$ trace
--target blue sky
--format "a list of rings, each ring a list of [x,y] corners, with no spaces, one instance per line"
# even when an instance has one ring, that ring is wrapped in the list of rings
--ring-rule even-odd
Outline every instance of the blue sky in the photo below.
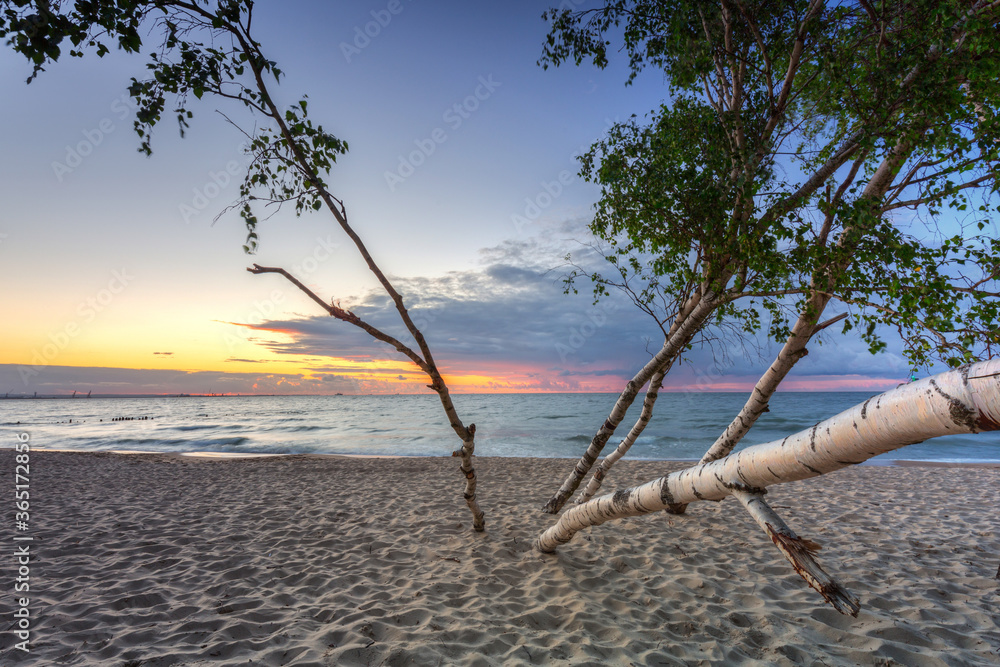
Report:
[[[377,259],[424,315],[440,363],[467,379],[456,384],[465,391],[614,391],[647,356],[644,339],[658,333],[641,315],[611,301],[612,325],[600,325],[567,355],[564,345],[597,317],[589,298],[562,295],[557,269],[565,252],[579,249],[597,190],[577,179],[574,155],[601,135],[609,122],[652,111],[666,93],[662,75],[649,71],[627,88],[623,57],[602,72],[588,65],[545,70],[536,65],[547,28],[540,17],[548,2],[259,2],[253,26],[268,55],[287,73],[277,96],[287,104],[308,93],[312,116],[351,145],[330,180]],[[299,219],[284,210],[262,225],[260,253],[252,259],[241,252],[245,232],[236,214],[213,218],[236,198],[242,136],[205,100],[183,141],[168,119],[158,129],[151,159],[138,154],[126,90],[130,76],[143,76],[143,59],[124,56],[64,60],[25,86],[29,66],[4,49],[0,53],[4,203],[0,220],[0,268],[5,312],[14,314],[0,332],[7,342],[0,360],[2,391],[202,392],[222,385],[235,392],[417,391],[422,384],[403,362],[330,319],[317,317],[315,305],[273,276],[252,276],[244,270],[251,262],[292,267],[318,293],[364,307],[375,322],[386,318],[365,267],[328,216],[318,213]],[[895,352],[871,360],[852,339],[815,350],[802,364],[792,388],[881,388],[893,385],[908,372]],[[675,372],[674,387],[712,384],[727,390],[747,387],[767,361],[737,358],[729,381],[718,375],[708,352],[694,352],[692,364]]]

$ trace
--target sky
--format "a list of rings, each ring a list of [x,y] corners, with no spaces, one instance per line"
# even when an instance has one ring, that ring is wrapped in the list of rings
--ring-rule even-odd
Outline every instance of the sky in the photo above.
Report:
[[[658,346],[656,324],[618,297],[594,305],[588,294],[563,294],[564,255],[586,253],[590,215],[599,192],[577,176],[577,156],[614,122],[651,112],[666,96],[663,75],[647,71],[628,87],[624,56],[602,71],[588,65],[543,69],[537,64],[547,27],[541,16],[550,1],[495,3],[409,0],[335,3],[258,1],[253,27],[266,52],[287,73],[276,95],[286,105],[307,93],[311,117],[351,145],[330,176],[331,188],[344,200],[352,223],[411,308],[454,392],[617,392]],[[138,153],[127,88],[131,76],[143,77],[144,58],[117,54],[60,61],[26,86],[31,67],[17,55],[0,48],[0,156],[0,281],[0,392],[21,393],[400,393],[426,392],[425,380],[405,358],[330,316],[279,276],[248,274],[250,263],[285,267],[321,296],[339,301],[375,324],[403,336],[391,309],[353,247],[328,213],[298,217],[283,209],[260,226],[260,250],[251,258],[242,251],[246,231],[237,215],[224,209],[235,200],[246,161],[240,149],[243,137],[217,110],[241,118],[236,110],[202,99],[184,139],[166,119],[155,131],[152,158]],[[831,337],[797,366],[784,389],[877,391],[897,386],[910,372],[895,343],[873,358],[855,338]],[[758,355],[697,349],[667,379],[668,390],[746,391],[778,349],[765,346]]]

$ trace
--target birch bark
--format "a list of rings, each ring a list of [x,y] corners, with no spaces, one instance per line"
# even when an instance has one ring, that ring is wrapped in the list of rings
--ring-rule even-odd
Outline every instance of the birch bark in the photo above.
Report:
[[[816,321],[829,301],[829,297],[822,295],[814,295],[807,307],[794,324],[791,333],[774,361],[756,383],[747,401],[739,413],[703,456],[699,463],[708,463],[722,458],[730,454],[763,413],[767,411],[770,399],[788,373],[800,359],[808,354],[806,347],[816,328]]]
[[[1000,359],[978,363],[921,380],[878,395],[809,429],[774,442],[753,446],[714,462],[698,465],[638,486],[600,497],[570,509],[536,539],[535,548],[550,554],[561,544],[568,543],[579,530],[615,519],[666,509],[669,505],[704,500],[721,500],[740,484],[760,490],[771,485],[814,477],[862,462],[876,455],[942,435],[1000,430]]]

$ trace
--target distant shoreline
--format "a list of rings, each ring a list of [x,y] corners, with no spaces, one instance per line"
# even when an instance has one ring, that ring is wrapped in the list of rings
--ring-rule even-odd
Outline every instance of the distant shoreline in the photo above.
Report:
[[[33,395],[0,396],[0,400],[46,400],[77,399],[82,400],[99,398],[104,399],[168,398],[242,398],[287,396],[278,394],[157,394],[104,394],[90,395],[77,393],[77,395],[67,394]]]

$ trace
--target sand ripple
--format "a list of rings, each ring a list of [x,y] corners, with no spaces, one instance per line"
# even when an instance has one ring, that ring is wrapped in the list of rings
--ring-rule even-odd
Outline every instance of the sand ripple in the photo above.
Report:
[[[32,568],[33,653],[11,650],[12,634],[0,634],[0,664],[152,666],[185,665],[866,665],[1000,665],[1000,583],[994,577],[1000,557],[1000,468],[862,467],[771,490],[771,502],[797,531],[823,544],[820,561],[863,601],[859,619],[841,616],[805,586],[734,500],[693,505],[684,518],[660,514],[590,529],[551,557],[531,551],[531,540],[553,520],[537,511],[571,463],[557,460],[480,459],[477,464],[488,533],[474,534],[461,495],[460,477],[455,459],[358,459],[299,457],[244,460],[200,460],[181,457],[37,452],[32,454],[32,516],[38,559]],[[677,465],[625,461],[612,473],[607,488],[652,478]],[[12,469],[10,452],[3,452],[3,469]]]

